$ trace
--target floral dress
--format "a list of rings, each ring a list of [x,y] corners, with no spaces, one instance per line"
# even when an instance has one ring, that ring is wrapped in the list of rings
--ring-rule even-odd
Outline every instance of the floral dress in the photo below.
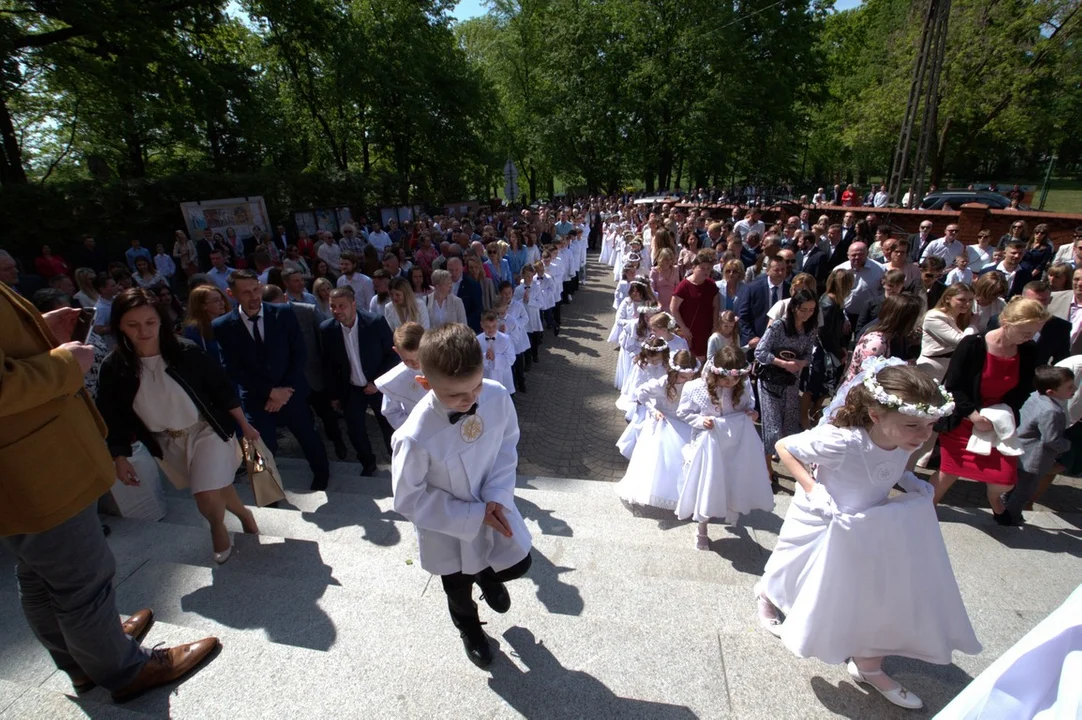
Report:
[[[861,371],[864,360],[871,357],[883,357],[887,358],[891,357],[890,344],[882,334],[873,330],[865,333],[856,344],[846,373],[841,383],[847,382]]]
[[[791,384],[784,386],[771,385],[761,377],[758,384],[763,442],[767,452],[773,455],[775,442],[782,437],[800,432],[800,387],[795,378]],[[783,352],[792,353],[793,359],[810,362],[817,333],[813,332],[798,332],[791,336],[786,332],[784,319],[779,319],[770,325],[755,349],[755,359],[763,365],[769,365]]]

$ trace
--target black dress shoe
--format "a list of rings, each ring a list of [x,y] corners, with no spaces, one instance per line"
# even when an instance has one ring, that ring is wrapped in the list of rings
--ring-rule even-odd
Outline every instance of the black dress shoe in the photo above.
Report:
[[[1002,526],[1018,526],[1022,524],[1021,518],[1017,518],[1008,510],[1006,510],[1002,513],[997,513],[993,512],[993,517],[996,523]]]
[[[494,580],[486,580],[478,579],[478,584],[483,592],[481,597],[492,610],[502,614],[507,612],[510,608],[511,600],[504,583]]]
[[[485,668],[493,662],[493,656],[488,637],[479,625],[475,627],[463,630],[460,633],[467,656],[471,662],[480,668]]]
[[[339,461],[346,460],[347,456],[347,448],[344,442],[340,439],[334,442],[335,455]]]
[[[310,489],[313,491],[325,491],[328,487],[329,478],[317,476],[313,478],[313,480]]]
[[[371,477],[375,476],[378,471],[378,467],[375,462],[363,466],[361,472],[361,476],[366,477]]]

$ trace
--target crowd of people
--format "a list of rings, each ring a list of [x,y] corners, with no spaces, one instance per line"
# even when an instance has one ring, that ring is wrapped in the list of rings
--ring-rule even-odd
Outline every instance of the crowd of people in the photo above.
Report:
[[[262,442],[273,455],[283,428],[294,435],[312,471],[311,490],[326,491],[331,473],[325,437],[340,460],[352,444],[363,477],[374,475],[381,453],[390,458],[396,507],[422,534],[422,567],[442,576],[451,617],[471,661],[484,667],[493,659],[471,593],[475,583],[494,612],[506,612],[511,601],[503,584],[529,570],[531,542],[513,501],[518,425],[512,397],[527,390],[527,375],[585,279],[588,249],[613,268],[617,404],[628,423],[617,444],[631,463],[617,490],[628,502],[659,506],[697,523],[696,547],[709,549],[709,522],[774,508],[774,460],[782,464],[800,487],[758,593],[761,623],[799,654],[850,661],[850,674],[907,708],[921,702],[881,672],[884,652],[948,663],[951,649],[978,652],[939,534],[926,538],[939,614],[927,624],[903,628],[897,639],[874,637],[872,615],[859,615],[852,637],[823,637],[816,629],[854,608],[837,598],[848,574],[861,572],[853,547],[891,545],[893,529],[929,522],[929,510],[959,476],[985,483],[997,523],[1023,524],[1023,511],[1064,467],[1072,469],[1082,407],[1075,388],[1082,363],[1082,227],[1068,248],[1053,248],[1045,228],[1015,223],[1007,236],[964,247],[950,224],[938,238],[927,221],[912,236],[896,237],[872,215],[833,224],[809,210],[767,226],[758,207],[737,208],[722,222],[697,209],[651,208],[610,198],[581,206],[478,214],[472,218],[424,218],[404,226],[360,222],[317,234],[206,232],[194,242],[182,231],[153,254],[137,240],[115,260],[87,235],[66,259],[47,245],[25,275],[14,257],[0,249],[6,357],[17,358],[0,385],[5,400],[37,381],[37,401],[19,399],[0,438],[3,457],[40,453],[48,437],[24,446],[11,427],[37,428],[60,407],[85,434],[83,472],[54,461],[60,489],[43,498],[32,486],[33,468],[23,465],[14,481],[39,504],[33,515],[0,511],[0,534],[17,555],[26,617],[78,689],[101,683],[122,700],[184,675],[219,645],[214,638],[151,653],[137,643],[151,616],[146,610],[117,628],[108,548],[97,531],[76,544],[97,523],[92,502],[117,481],[137,487],[141,478],[131,458],[140,446],[156,459],[170,482],[190,492],[209,525],[214,563],[227,563],[234,547],[223,518],[229,511],[249,534],[260,529],[233,486],[242,466],[241,441]],[[879,507],[848,541],[831,538],[831,523]],[[93,604],[86,620],[57,632],[56,606]],[[922,592],[921,587],[884,587],[894,604]],[[68,545],[64,562],[53,563],[54,543],[33,542],[43,534]],[[915,462],[940,468],[929,485],[911,473]],[[86,341],[71,335],[86,309],[94,312]],[[90,562],[77,589],[56,576]],[[858,458],[875,478],[874,487],[857,486]],[[368,430],[375,422],[384,449],[373,448]],[[907,495],[884,504],[896,483]]]
[[[736,209],[728,222],[709,219],[697,209],[667,206],[656,211],[629,206],[607,218],[600,258],[615,269],[614,322],[608,337],[618,353],[614,382],[627,425],[616,446],[630,462],[616,493],[628,503],[663,508],[697,523],[696,548],[709,549],[710,520],[733,524],[752,510],[772,510],[775,461],[797,481],[797,491],[758,591],[761,623],[798,655],[849,663],[849,673],[902,707],[921,707],[920,699],[881,672],[884,653],[949,664],[952,649],[979,653],[932,511],[959,476],[984,484],[996,524],[1024,525],[1023,513],[1060,472],[1076,473],[1082,401],[1082,227],[1064,247],[1055,248],[1044,224],[1030,230],[1018,220],[999,241],[983,230],[976,245],[963,246],[952,223],[937,237],[928,219],[910,236],[896,236],[874,216],[846,212],[840,225],[807,210],[767,226],[758,208]],[[870,563],[898,568],[905,582],[887,582],[859,603],[848,590]],[[906,624],[904,606],[916,601],[936,611]],[[917,464],[938,469],[926,483],[912,472]],[[898,622],[889,635],[880,629],[884,616]],[[824,631],[850,624],[847,633]],[[891,498],[895,485],[906,492]]]

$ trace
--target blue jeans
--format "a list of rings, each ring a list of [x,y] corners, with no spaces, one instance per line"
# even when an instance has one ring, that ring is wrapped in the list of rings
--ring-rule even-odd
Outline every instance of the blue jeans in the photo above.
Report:
[[[59,669],[69,673],[84,673],[97,684],[111,691],[121,690],[134,680],[151,655],[136,641],[124,633],[118,615],[114,591],[115,560],[102,531],[94,503],[72,518],[44,532],[0,537],[1,541],[18,559],[16,570],[22,607],[28,623]]]

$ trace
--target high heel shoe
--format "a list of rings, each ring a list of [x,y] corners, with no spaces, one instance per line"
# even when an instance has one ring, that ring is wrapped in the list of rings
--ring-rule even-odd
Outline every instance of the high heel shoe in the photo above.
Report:
[[[779,609],[768,599],[762,595],[757,585],[753,590],[757,603],[757,612],[759,624],[768,632],[774,636],[780,639],[782,631],[782,620],[779,616]]]
[[[867,680],[867,676],[875,676],[886,675],[880,670],[874,672],[862,673],[856,664],[851,658],[847,663],[847,669],[849,674],[854,681],[871,686],[892,703],[900,707],[908,709],[920,709],[924,706],[922,700],[899,684],[896,688],[889,690],[883,690]]]
[[[232,543],[228,549],[222,552],[215,552],[213,553],[215,564],[222,565],[229,559],[234,548]]]

